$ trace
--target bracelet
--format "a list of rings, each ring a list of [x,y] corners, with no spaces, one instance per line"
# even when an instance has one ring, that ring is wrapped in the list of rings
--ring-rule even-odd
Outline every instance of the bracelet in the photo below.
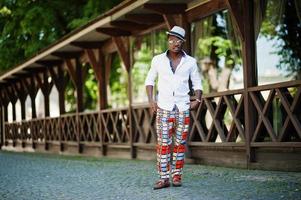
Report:
[[[194,99],[198,102],[201,103],[201,100],[197,99]]]

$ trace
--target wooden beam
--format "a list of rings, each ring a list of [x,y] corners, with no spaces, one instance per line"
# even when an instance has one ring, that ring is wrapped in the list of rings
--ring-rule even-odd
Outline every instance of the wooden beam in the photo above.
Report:
[[[41,65],[50,67],[54,66],[61,65],[63,61],[61,60],[40,60],[35,62],[38,64],[42,64]]]
[[[175,18],[175,17],[176,16],[172,15],[163,14],[163,17],[167,26],[167,27],[169,30],[172,29],[173,26],[177,25]]]
[[[64,71],[62,66],[58,65],[60,66],[57,66],[58,72],[57,70],[56,78],[55,83],[58,90],[59,96],[59,105],[60,115],[64,114],[66,112],[65,109],[65,90],[66,84],[68,81],[64,75]],[[49,68],[52,69],[54,68]],[[55,71],[51,72],[52,73]]]
[[[43,90],[42,86],[43,88],[43,83],[42,79],[38,73],[36,76],[36,78],[37,84],[39,88],[41,88],[42,93],[44,93]]]
[[[187,20],[187,16],[183,14],[179,15],[178,14],[179,20],[179,26],[183,27],[184,28],[186,32],[185,36],[185,40],[186,40],[184,44],[183,49],[184,49],[186,53],[190,55],[192,51],[191,50],[191,25]]]
[[[6,101],[1,97],[3,97],[2,92],[3,94],[2,89],[2,88],[0,85],[0,107],[4,105],[4,101]]]
[[[25,76],[27,76],[31,73],[28,69],[27,71],[26,68],[25,69],[19,72],[12,74],[16,77],[21,78]]]
[[[187,11],[186,15],[187,17],[187,21],[191,23],[191,22],[196,21],[209,16],[219,11],[224,10],[228,8],[227,5],[226,0],[216,0],[214,1],[209,1],[196,7],[191,9]]]
[[[241,39],[244,40],[244,34],[243,36],[244,30],[244,25],[242,9],[241,1],[233,0],[226,0],[227,6],[231,14],[231,16],[234,20],[234,25],[238,31],[238,35],[239,34]]]
[[[115,44],[111,38],[107,40],[106,40],[101,48],[102,52],[105,54],[110,54],[118,51],[117,50],[117,49]]]
[[[15,104],[18,98],[16,93],[15,92],[12,87],[12,85],[9,85],[11,86],[5,88],[4,90],[8,96],[9,99],[12,104]]]
[[[90,63],[95,73],[95,76],[98,81],[100,81],[101,80],[100,71],[99,63],[98,62],[94,52],[92,52],[94,51],[90,49],[86,49],[85,51],[88,57]]]
[[[31,74],[34,73],[41,73],[46,70],[45,66],[40,66],[42,67],[28,67],[23,70]]]
[[[121,20],[119,21],[113,21],[110,23],[111,25],[121,29],[133,32],[133,31],[137,31],[146,29],[149,27],[146,25],[130,21],[125,20]]]
[[[53,55],[57,57],[59,57],[65,59],[70,59],[80,57],[81,53],[83,52],[81,51],[72,51],[68,52],[67,51],[63,52],[54,52],[50,55]]]
[[[36,78],[37,84],[38,86],[41,90],[44,95],[44,96],[49,95],[50,91],[50,90],[52,87],[54,83],[52,80],[49,84],[48,79],[48,74],[46,70],[40,75],[41,74],[37,74],[35,78]]]
[[[21,104],[23,101],[25,104],[27,93],[28,93],[28,89],[27,89],[22,81],[17,82],[14,86],[14,88],[15,92],[20,100]]]
[[[34,76],[30,76],[28,81],[28,79],[23,79],[23,82],[22,82],[25,87],[26,87],[28,92],[31,99],[32,115],[32,117],[33,119],[37,117],[36,112],[35,100],[38,90],[38,83],[36,81]]]
[[[69,59],[65,60],[65,61],[69,74],[74,85],[76,90],[76,94],[77,112],[81,112],[84,110],[83,103],[83,80],[81,62],[80,64],[79,59],[76,59],[75,62],[71,62],[73,61]]]
[[[18,81],[19,79],[19,78],[15,76],[11,76],[4,79],[4,82],[5,80],[8,84],[12,84]]]
[[[125,17],[126,19],[137,23],[151,25],[155,24],[162,23],[164,20],[162,16],[163,15],[153,14],[129,14],[125,15]]]
[[[177,4],[157,3],[146,3],[148,4],[144,4],[143,8],[151,10],[161,14],[177,14],[184,13],[187,8],[187,4]]]
[[[159,24],[155,24],[149,27],[149,28],[139,32],[138,34],[135,34],[135,36],[139,36],[143,37],[147,34],[149,34],[155,30],[166,29],[167,27],[165,22],[163,20],[163,22]]]
[[[77,83],[76,84],[77,80],[76,75],[76,70],[74,64],[71,59],[67,59],[65,60],[66,66],[70,75],[72,81],[74,85],[75,87]]]
[[[129,36],[132,34],[130,33],[132,32],[128,31],[122,29],[116,28],[97,28],[96,31],[107,35],[114,36]]]
[[[98,83],[98,91],[99,97],[98,101],[99,105],[99,109],[103,109],[107,108],[107,99],[106,79],[105,65],[104,60],[105,62],[104,55],[101,50],[99,50],[97,51],[98,55],[98,60],[97,58],[94,51],[93,51],[89,49],[84,50],[86,51],[89,61],[94,71],[96,79],[97,79]]]
[[[20,82],[16,84],[15,89],[16,90],[20,100],[21,108],[21,119],[24,120],[26,116],[26,112],[25,107],[26,98],[28,91],[24,84],[21,82]]]
[[[13,84],[17,82],[21,79],[26,78],[27,78],[32,74],[28,73],[28,74],[23,73],[21,74],[14,74],[14,76],[6,79],[7,80],[11,82]]]
[[[117,48],[118,53],[125,67],[128,73],[131,67],[130,61],[129,44],[129,38],[115,37],[112,38]]]
[[[55,84],[58,89],[59,85],[57,85],[59,82],[59,78],[53,67],[50,67],[49,70],[50,75],[54,83],[54,86]]]
[[[0,97],[1,105],[3,106],[7,106],[9,102],[9,99],[7,94],[6,96],[5,88],[6,87],[1,85],[0,92]]]
[[[100,48],[103,44],[103,42],[97,41],[88,41],[86,42],[71,42],[71,45],[85,49],[96,49]]]

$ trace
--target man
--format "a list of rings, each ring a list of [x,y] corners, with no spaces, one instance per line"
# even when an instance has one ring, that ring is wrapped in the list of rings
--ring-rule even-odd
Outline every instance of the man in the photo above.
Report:
[[[157,141],[157,164],[158,172],[160,177],[159,181],[155,183],[154,189],[159,189],[171,186],[170,185],[170,170],[171,170],[172,184],[176,187],[181,186],[182,172],[184,161],[185,146],[189,125],[189,110],[197,108],[200,102],[201,102],[202,90],[201,80],[197,65],[196,60],[188,55],[182,50],[183,44],[185,41],[185,30],[178,26],[174,26],[171,30],[167,32],[168,36],[168,49],[166,52],[156,56],[152,59],[151,66],[145,81],[146,89],[150,106],[151,112],[156,113]],[[189,76],[192,82],[192,86],[195,92],[196,99],[190,103],[189,90]],[[158,77],[158,102],[155,101],[153,93],[155,81]],[[172,136],[174,136],[173,150],[171,150]],[[172,151],[172,158],[171,169],[170,167],[170,155]]]

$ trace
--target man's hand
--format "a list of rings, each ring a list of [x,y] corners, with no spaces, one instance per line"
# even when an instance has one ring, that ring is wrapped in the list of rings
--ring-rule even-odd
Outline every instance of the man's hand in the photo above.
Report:
[[[197,109],[199,105],[201,102],[202,96],[202,92],[203,94],[202,90],[195,90],[195,100],[191,102],[190,103],[190,110],[192,110]]]
[[[190,110],[192,110],[197,109],[200,103],[201,102],[199,102],[195,100],[193,101],[191,101],[190,104]]]
[[[157,107],[157,102],[155,101],[150,101],[150,109],[152,116],[155,112],[156,113],[158,106]]]

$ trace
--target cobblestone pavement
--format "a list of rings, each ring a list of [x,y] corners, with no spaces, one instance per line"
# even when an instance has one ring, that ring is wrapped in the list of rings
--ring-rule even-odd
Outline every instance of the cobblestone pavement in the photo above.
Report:
[[[213,167],[197,165],[186,165],[184,169],[183,186],[179,188],[168,188],[154,191],[152,187],[157,178],[154,161],[123,160],[104,158],[96,159],[90,158],[62,156],[40,154],[0,152],[0,199],[18,200],[53,199],[129,199],[129,200],[136,199],[203,199],[214,200],[219,199],[223,200],[230,199],[301,199],[301,173],[249,170],[229,168]]]

